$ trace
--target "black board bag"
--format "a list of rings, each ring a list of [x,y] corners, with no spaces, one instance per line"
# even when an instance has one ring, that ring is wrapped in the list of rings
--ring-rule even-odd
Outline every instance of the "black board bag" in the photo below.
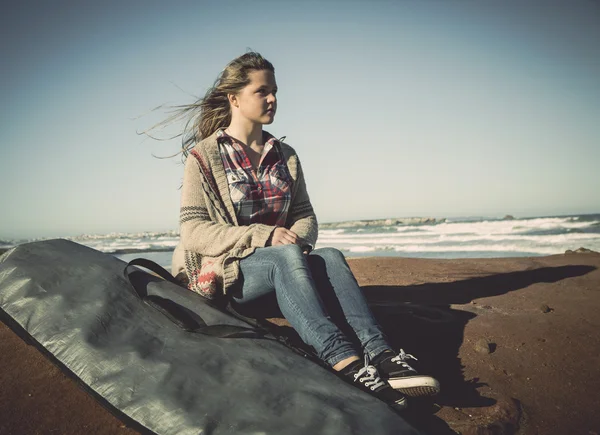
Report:
[[[281,344],[273,336],[172,282],[131,267],[115,257],[67,240],[57,239],[19,245],[0,256],[0,317],[19,335],[35,346],[117,417],[142,432],[161,434],[391,434],[409,435],[417,433],[403,418],[382,402],[348,384],[314,361]]]

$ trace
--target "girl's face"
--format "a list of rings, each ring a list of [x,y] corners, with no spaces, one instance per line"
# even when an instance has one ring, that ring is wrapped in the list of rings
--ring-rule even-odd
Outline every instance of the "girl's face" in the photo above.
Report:
[[[250,121],[257,124],[270,124],[273,122],[277,106],[276,94],[277,92],[277,86],[273,72],[266,70],[252,71],[248,74],[250,83],[231,99],[232,106],[232,110],[237,110],[240,115]]]

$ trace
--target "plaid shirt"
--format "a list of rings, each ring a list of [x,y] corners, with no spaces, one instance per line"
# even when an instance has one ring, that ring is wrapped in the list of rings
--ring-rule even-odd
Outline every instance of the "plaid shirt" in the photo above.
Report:
[[[222,129],[217,132],[217,140],[221,157],[227,177],[231,199],[233,203],[239,225],[249,225],[255,223],[284,227],[291,202],[291,195],[292,179],[277,139],[269,135],[269,139],[265,144],[260,162],[255,172],[242,144],[227,134]]]

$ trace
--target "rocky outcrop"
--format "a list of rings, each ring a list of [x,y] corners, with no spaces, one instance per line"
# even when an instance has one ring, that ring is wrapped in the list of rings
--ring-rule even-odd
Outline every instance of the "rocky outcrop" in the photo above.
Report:
[[[565,254],[569,255],[574,254],[599,254],[598,252],[588,249],[584,247],[581,247],[576,250],[567,250],[566,249]]]
[[[522,415],[521,404],[517,399],[504,397],[495,397],[496,404],[492,406],[478,409],[472,409],[467,412],[468,418],[460,420],[456,422],[449,422],[451,427],[460,434],[465,435],[513,435],[517,433],[520,426],[520,422]]]
[[[414,217],[410,218],[391,218],[383,219],[363,220],[347,221],[323,223],[319,224],[320,229],[349,228],[353,228],[373,226],[386,226],[407,225],[436,224],[445,222],[446,218],[439,219],[428,217]]]

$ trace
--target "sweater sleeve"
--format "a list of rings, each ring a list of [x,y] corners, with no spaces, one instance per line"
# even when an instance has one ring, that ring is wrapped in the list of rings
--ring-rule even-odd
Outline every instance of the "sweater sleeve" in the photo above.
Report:
[[[181,195],[180,222],[180,236],[182,247],[186,250],[196,252],[204,256],[216,257],[233,250],[255,247],[264,247],[275,227],[262,224],[252,224],[248,226],[236,226],[231,224],[216,222],[211,219],[206,198],[210,201],[218,201],[216,197],[208,192],[209,188],[202,175],[199,164],[191,154],[186,160]],[[214,204],[214,208],[219,208],[220,204]]]
[[[307,190],[303,172],[299,159],[295,156],[297,167],[297,176],[296,180],[297,186],[295,194],[292,202],[287,220],[287,227],[314,248],[318,235],[318,223]]]

